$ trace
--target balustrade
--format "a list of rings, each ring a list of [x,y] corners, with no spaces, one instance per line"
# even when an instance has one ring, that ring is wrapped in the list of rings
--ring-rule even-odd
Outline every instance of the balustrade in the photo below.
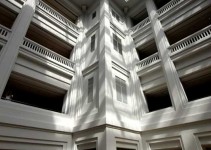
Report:
[[[9,35],[11,32],[11,30],[2,25],[0,25],[0,38],[2,38],[6,40],[8,40],[9,36]]]
[[[33,53],[35,53],[45,58],[49,59],[54,62],[58,63],[63,66],[69,69],[69,68],[73,68],[74,67],[74,63],[69,60],[66,58],[48,49],[47,48],[40,45],[26,38],[24,38],[22,46]]]
[[[159,61],[160,59],[158,53],[158,52],[154,54],[149,56],[149,57],[146,58],[142,60],[137,64],[138,70],[139,70],[144,67],[147,66],[148,66]]]
[[[206,27],[203,29],[185,38],[170,46],[169,48],[171,55],[178,51],[180,51],[186,48],[198,43],[207,39],[211,37],[211,25],[207,27]]]
[[[157,12],[160,16],[163,15],[163,14],[177,6],[177,5],[183,1],[185,0],[173,0],[171,1],[159,9]],[[132,33],[134,33],[139,30],[145,26],[150,23],[150,21],[148,17],[147,18],[143,20],[135,26],[131,28]]]
[[[162,15],[168,11],[173,8],[182,1],[185,1],[183,0],[173,0],[169,2],[160,8],[157,12],[159,15]]]
[[[150,21],[148,17],[146,18],[139,23],[135,26],[132,28],[131,29],[132,32],[134,33],[145,26],[150,23]]]
[[[75,24],[70,21],[58,12],[46,4],[44,2],[40,0],[38,4],[38,7],[42,10],[49,14],[54,18],[57,20],[58,20],[72,29],[77,33],[78,33],[79,29]]]
[[[211,25],[207,27],[206,27],[199,31],[185,38],[170,46],[169,45],[170,54],[171,56],[177,53],[178,52],[183,51],[183,50],[208,39],[211,38]],[[142,60],[137,64],[138,70],[142,69],[144,67],[148,66],[153,63],[157,62],[159,59],[158,53],[156,53]]]

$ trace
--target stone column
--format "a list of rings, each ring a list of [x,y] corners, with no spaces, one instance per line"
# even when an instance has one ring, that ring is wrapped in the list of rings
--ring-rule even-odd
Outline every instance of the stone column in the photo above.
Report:
[[[199,150],[199,149],[201,146],[197,144],[196,139],[194,138],[196,138],[193,134],[193,133],[189,131],[186,131],[182,132],[181,136],[183,144],[182,142],[182,144],[184,149],[187,150]]]
[[[99,83],[99,103],[100,107],[99,110],[101,112],[100,116],[105,117],[106,117],[106,122],[108,121],[109,122],[107,119],[109,119],[112,112],[111,108],[112,108],[113,103],[113,99],[112,85],[112,69],[111,50],[111,45],[112,45],[111,41],[112,41],[110,36],[111,34],[110,27],[110,23],[109,4],[109,0],[101,0],[100,3],[100,20],[99,39],[99,49],[98,53],[99,65],[99,79],[98,77]]]
[[[0,57],[0,96],[2,96],[3,92],[9,78],[11,72],[15,63],[19,50],[19,48],[22,43],[26,33],[30,24],[35,11],[36,5],[38,1],[39,0],[27,0],[22,7],[20,12],[15,21],[12,27],[12,31],[10,36],[6,44],[3,48],[2,50],[2,54]]]
[[[172,104],[176,110],[180,109],[182,106],[181,107],[182,102],[188,101],[187,100],[187,98],[185,92],[181,83],[174,64],[169,55],[169,51],[168,49],[169,45],[170,45],[166,36],[164,32],[164,30],[158,17],[158,15],[156,11],[156,7],[153,1],[154,0],[147,0],[146,2],[146,6],[150,21],[151,21],[151,26],[153,31],[154,37],[157,47],[159,55],[159,56],[161,59],[161,63],[163,71],[165,77],[172,102]]]
[[[83,89],[83,82],[82,65],[84,60],[81,58],[85,57],[83,56],[84,50],[83,45],[85,45],[84,38],[85,40],[84,27],[84,16],[80,16],[82,17],[79,17],[77,26],[80,28],[79,31],[79,35],[77,39],[77,42],[74,48],[73,56],[72,61],[75,62],[74,71],[75,69],[75,74],[73,78],[72,77],[69,99],[68,113],[72,118],[77,119],[81,112],[82,103],[83,103],[82,99]]]

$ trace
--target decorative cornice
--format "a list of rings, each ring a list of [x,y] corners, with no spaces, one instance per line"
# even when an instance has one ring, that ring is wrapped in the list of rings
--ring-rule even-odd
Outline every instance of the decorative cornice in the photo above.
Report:
[[[126,36],[126,34],[112,23],[111,21],[110,24],[111,29],[112,29],[121,36],[123,37],[121,38],[125,38]]]
[[[126,76],[129,77],[130,73],[127,69],[122,66],[121,66],[115,62],[113,60],[112,63],[112,68],[120,72]]]
[[[85,33],[86,37],[90,36],[91,34],[99,28],[100,24],[98,21],[93,27],[92,27]]]
[[[98,61],[93,64],[89,66],[82,71],[83,76],[84,76],[92,72],[96,69],[98,68]]]

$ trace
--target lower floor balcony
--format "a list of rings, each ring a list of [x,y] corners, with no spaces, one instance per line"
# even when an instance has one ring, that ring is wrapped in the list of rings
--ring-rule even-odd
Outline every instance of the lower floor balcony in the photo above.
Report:
[[[63,107],[66,99],[66,95],[70,88],[72,78],[74,75],[74,63],[68,59],[49,49],[27,38],[24,38],[22,43],[19,48],[19,52],[11,74],[2,96],[2,99],[7,101],[19,103],[31,106],[49,110],[57,112],[65,112]],[[11,33],[10,29],[7,28],[1,25],[0,28],[0,55],[4,55],[4,47],[8,40]]]
[[[176,70],[185,91],[188,101],[191,102],[197,100],[205,100],[211,98],[210,84],[211,86],[211,55],[210,51],[211,45],[211,27],[210,25],[195,33],[173,44],[168,48],[169,52],[169,55],[173,62],[176,68]],[[169,106],[163,106],[155,105],[159,108],[151,108],[152,110],[156,110],[172,106],[164,75],[161,64],[162,59],[161,61],[158,51],[140,61],[137,65],[137,73],[140,79],[141,85],[142,85],[142,89],[149,104],[148,105],[152,102],[155,103],[155,99],[161,99],[165,101],[164,104]]]

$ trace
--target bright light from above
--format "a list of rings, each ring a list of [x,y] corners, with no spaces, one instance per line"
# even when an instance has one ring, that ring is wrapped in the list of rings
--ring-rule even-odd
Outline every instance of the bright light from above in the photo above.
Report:
[[[125,0],[125,2],[128,2],[130,0]]]

